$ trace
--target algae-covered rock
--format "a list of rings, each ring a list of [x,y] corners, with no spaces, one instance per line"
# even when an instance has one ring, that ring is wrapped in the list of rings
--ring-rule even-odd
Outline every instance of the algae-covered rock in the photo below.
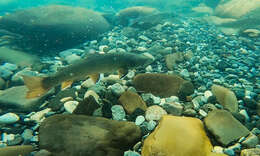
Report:
[[[177,65],[177,63],[182,62],[184,59],[183,54],[180,52],[176,52],[178,53],[169,54],[165,56],[165,59],[166,65],[169,70],[173,70]]]
[[[162,118],[155,130],[145,139],[144,144],[142,150],[142,156],[150,156],[154,155],[159,156],[211,156],[215,155],[222,156],[219,154],[215,154],[211,153],[212,148],[213,148],[208,137],[207,136],[205,131],[203,127],[203,123],[199,119],[187,117],[183,117],[171,116],[167,115],[162,117]]]
[[[249,134],[250,131],[244,126],[236,119],[234,118],[230,112],[223,110],[212,110],[204,120],[206,126],[209,131],[214,135],[217,140],[225,146],[234,141]]]
[[[187,81],[183,79],[177,75],[157,74],[146,73],[144,74],[138,74],[138,75],[134,77],[133,83],[137,91],[148,93],[152,93],[153,95],[163,97],[178,96],[185,97],[193,93],[194,92],[194,88],[191,82]]]
[[[71,48],[87,40],[95,39],[99,34],[104,32],[108,30],[109,26],[108,22],[104,19],[102,15],[97,12],[83,8],[59,5],[51,5],[45,6],[35,7],[27,9],[17,11],[3,16],[0,21],[0,28],[5,29],[11,32],[20,34],[24,36],[22,40],[18,40],[27,46],[40,50],[63,50],[67,48]]]
[[[225,1],[216,7],[214,14],[217,16],[227,18],[238,18],[258,8],[260,8],[260,1],[258,0],[228,0],[230,1]]]
[[[30,145],[22,145],[20,146],[12,146],[4,147],[0,148],[0,156],[16,156],[21,155],[23,156],[28,154],[32,152],[33,151],[33,147]]]
[[[147,107],[146,104],[138,94],[130,91],[128,91],[124,92],[121,96],[120,95],[119,102],[124,108],[128,114],[132,114],[137,108],[139,108],[145,111]]]
[[[141,137],[141,132],[140,128],[131,122],[119,121],[111,120],[104,118],[98,117],[94,117],[82,115],[55,115],[44,120],[39,129],[39,145],[41,149],[45,149],[52,153],[53,155],[58,156],[77,156],[81,155],[102,156],[122,156],[125,151],[131,148],[134,144],[138,142]]]
[[[238,112],[238,103],[235,93],[230,90],[224,87],[217,85],[213,85],[211,89],[212,93],[216,96],[218,102],[225,108],[232,112]]]
[[[119,24],[124,25],[122,26],[127,26],[129,24],[131,19],[135,19],[141,17],[147,16],[160,12],[157,9],[149,7],[141,6],[133,6],[135,7],[130,7],[119,11],[117,15],[117,17]]]

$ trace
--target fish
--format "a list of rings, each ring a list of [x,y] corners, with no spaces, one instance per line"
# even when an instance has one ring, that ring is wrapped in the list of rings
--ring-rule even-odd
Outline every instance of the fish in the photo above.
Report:
[[[98,81],[100,73],[106,73],[113,72],[118,70],[120,76],[126,75],[129,69],[133,69],[142,66],[146,66],[152,63],[154,60],[153,56],[148,53],[141,54],[137,54],[128,52],[118,52],[114,53],[98,54],[93,54],[89,55],[85,58],[65,67],[64,67],[57,72],[51,75],[42,77],[22,75],[25,85],[28,89],[26,96],[27,99],[34,98],[44,95],[51,89],[55,87],[60,84],[62,89],[69,87],[74,81],[81,80],[85,78],[90,77],[94,82]]]

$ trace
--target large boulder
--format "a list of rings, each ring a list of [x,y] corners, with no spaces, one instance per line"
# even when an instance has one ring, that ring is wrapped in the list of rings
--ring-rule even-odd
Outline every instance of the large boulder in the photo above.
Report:
[[[260,1],[258,0],[227,0],[229,1],[224,1],[217,6],[214,13],[217,16],[227,18],[239,18],[244,15],[258,8],[260,8]]]
[[[207,136],[202,123],[199,119],[187,117],[180,117],[167,115],[163,116],[159,124],[153,132],[145,139],[144,144],[142,150],[142,156],[153,156],[151,155],[161,156],[214,156],[212,155],[219,156],[225,156],[224,154],[220,154],[212,153],[212,146],[208,137]]]
[[[0,21],[0,28],[5,29],[11,32],[20,34],[24,36],[24,38],[19,40],[21,42],[19,45],[31,46],[33,49],[40,50],[63,50],[67,48],[71,48],[87,40],[95,39],[99,34],[105,32],[110,28],[109,24],[102,15],[97,12],[83,8],[77,7],[66,6],[58,5],[48,5],[50,6],[45,6],[30,8],[31,9],[20,10],[10,14],[3,16]]]
[[[137,91],[148,93],[152,93],[153,95],[163,97],[178,96],[181,98],[183,98],[193,93],[194,91],[194,87],[192,83],[183,79],[179,76],[177,75],[157,74],[146,73],[144,74],[138,74],[138,75],[134,77],[133,83]]]
[[[39,145],[41,149],[45,149],[51,152],[55,156],[77,156],[81,155],[88,156],[86,155],[97,156],[122,156],[124,152],[133,146],[141,137],[141,132],[140,128],[131,122],[119,121],[111,120],[104,118],[98,117],[94,117],[82,115],[56,115],[46,119],[41,125],[39,131]]]

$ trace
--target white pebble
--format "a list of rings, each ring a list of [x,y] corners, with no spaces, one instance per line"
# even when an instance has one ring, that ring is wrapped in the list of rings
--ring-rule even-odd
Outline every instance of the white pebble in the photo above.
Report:
[[[212,96],[213,96],[212,92],[208,90],[204,92],[204,97],[206,97],[206,99],[207,99]]]
[[[145,120],[144,116],[141,115],[137,116],[137,117],[135,121],[135,124],[138,126],[142,124]]]
[[[14,113],[7,113],[5,114],[0,116],[0,124],[11,124],[16,122],[19,121],[20,117],[19,119],[19,116]]]
[[[204,110],[200,109],[199,112],[200,115],[204,117],[208,116],[207,115],[207,114]]]
[[[68,101],[64,103],[64,107],[67,112],[72,113],[76,108],[79,103],[78,101]]]

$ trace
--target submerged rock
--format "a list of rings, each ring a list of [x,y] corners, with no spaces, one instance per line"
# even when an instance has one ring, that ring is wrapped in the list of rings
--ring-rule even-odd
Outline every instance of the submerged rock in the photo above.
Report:
[[[224,154],[210,153],[213,148],[208,137],[207,136],[202,123],[199,119],[187,117],[181,117],[171,116],[167,115],[162,118],[159,124],[155,130],[145,139],[144,144],[142,150],[142,156],[160,155],[161,156],[174,156],[172,155],[181,156],[214,156],[212,155],[219,156],[225,156]]]
[[[258,148],[253,148],[249,149],[243,149],[241,152],[241,156],[259,156],[260,154],[260,149]]]
[[[147,107],[146,104],[138,94],[130,91],[128,91],[124,92],[121,96],[120,95],[119,102],[124,108],[128,114],[132,114],[137,108],[139,108],[145,111]]]
[[[232,142],[237,140],[240,138],[245,136],[249,134],[250,131],[237,120],[234,118],[230,112],[223,110],[212,110],[204,120],[205,124],[207,128],[215,137],[219,142],[226,146],[227,145]]]
[[[100,155],[113,156],[122,156],[124,152],[133,146],[140,139],[141,135],[141,131],[133,122],[116,121],[98,117],[93,117],[81,115],[56,115],[46,119],[41,125],[39,131],[39,144],[41,149],[45,149],[53,153],[53,155],[58,156],[66,155],[67,156],[78,156],[79,154],[83,155],[102,156]]]
[[[20,34],[24,36],[23,40],[19,41],[35,49],[48,50],[62,50],[74,47],[74,46],[84,42],[86,40],[90,40],[96,38],[99,34],[104,32],[108,30],[109,26],[108,22],[104,19],[102,15],[97,12],[83,8],[59,5],[51,5],[47,6],[43,6],[31,8],[14,12],[9,14],[2,17],[0,21],[0,27],[7,30],[11,32]]]
[[[134,78],[133,83],[136,89],[141,92],[152,93],[153,95],[163,97],[178,96],[182,98],[187,96],[193,93],[194,92],[194,88],[192,83],[183,79],[180,77],[176,75],[158,74],[151,74],[147,73],[145,74],[139,74]]]
[[[232,91],[228,89],[218,85],[213,85],[211,89],[212,92],[214,96],[216,96],[218,102],[225,108],[232,112],[238,112],[238,104],[236,96]]]
[[[16,86],[18,87],[14,87],[4,90],[0,95],[0,108],[6,110],[12,110],[18,112],[28,112],[32,111],[37,108],[41,104],[45,97],[45,96],[37,98],[30,99],[26,99],[26,95],[27,89],[25,86]]]
[[[22,155],[26,155],[32,152],[33,151],[33,147],[30,145],[22,145],[20,146],[11,146],[0,148],[0,156],[13,156]]]

